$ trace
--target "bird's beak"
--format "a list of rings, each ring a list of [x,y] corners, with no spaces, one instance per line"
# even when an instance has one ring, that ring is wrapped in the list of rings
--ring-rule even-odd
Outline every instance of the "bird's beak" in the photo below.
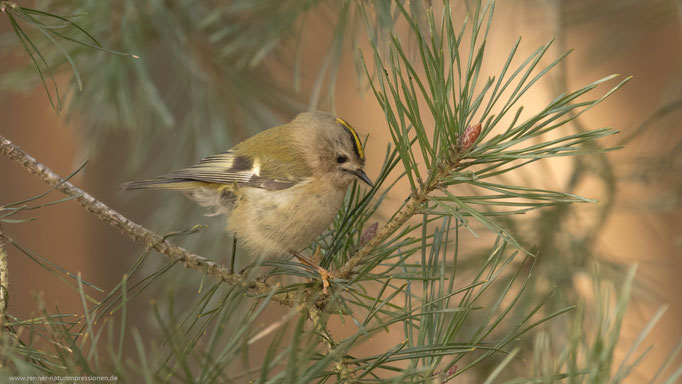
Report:
[[[371,187],[373,187],[374,186],[372,182],[366,174],[362,169],[360,169],[350,172],[367,184]]]

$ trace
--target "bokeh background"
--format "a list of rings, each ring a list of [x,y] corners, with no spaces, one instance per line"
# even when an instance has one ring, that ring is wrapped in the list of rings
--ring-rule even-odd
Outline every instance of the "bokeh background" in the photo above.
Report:
[[[209,21],[194,28],[187,25],[193,7],[220,7],[222,2],[191,5],[179,2],[133,4],[123,1],[110,8],[111,18],[92,23],[91,33],[107,47],[141,55],[140,60],[79,49],[85,95],[69,95],[70,110],[57,114],[21,49],[6,50],[0,63],[3,89],[0,104],[0,133],[58,173],[67,176],[87,158],[88,166],[71,181],[130,218],[162,233],[208,223],[209,230],[182,242],[223,263],[229,259],[231,240],[220,234],[221,219],[205,218],[202,209],[181,197],[166,193],[123,193],[119,187],[122,182],[173,170],[225,149],[256,132],[292,118],[298,112],[312,108],[334,111],[368,136],[368,175],[377,176],[390,135],[382,112],[358,66],[358,51],[369,51],[366,28],[346,14],[347,8],[333,2],[282,2],[279,7],[258,9],[234,22],[239,28],[227,31]],[[573,90],[614,72],[634,79],[596,108],[578,118],[578,129],[612,126],[622,132],[599,143],[605,147],[623,146],[621,150],[580,160],[550,161],[518,176],[530,185],[548,186],[600,200],[598,207],[580,205],[570,213],[546,212],[515,227],[519,237],[542,252],[556,252],[557,260],[571,260],[546,273],[554,280],[570,280],[579,294],[590,295],[580,282],[589,278],[592,260],[600,260],[615,280],[621,269],[638,262],[638,282],[622,334],[622,356],[638,332],[662,304],[669,308],[645,342],[656,345],[628,382],[645,382],[682,336],[682,210],[679,203],[682,192],[682,3],[672,0],[525,0],[498,1],[483,70],[498,71],[517,37],[521,35],[520,57],[555,38],[547,61],[572,48],[573,52],[523,102],[530,111],[539,108],[565,89]],[[4,232],[30,249],[105,289],[114,286],[142,248],[69,201],[39,210],[36,221],[3,227]],[[36,297],[66,313],[82,313],[80,299],[69,286],[9,246],[11,313],[24,319],[36,314]],[[0,157],[0,205],[43,192],[46,185],[10,161]],[[281,29],[262,33],[267,15],[295,8]],[[5,47],[17,44],[6,19],[0,21]],[[56,80],[66,90],[72,75],[64,65]],[[134,325],[146,328],[145,303],[140,303]],[[469,6],[457,2],[455,20],[461,19]],[[276,319],[283,312],[273,307],[261,321]],[[100,17],[95,4],[83,2],[95,11],[84,17]],[[69,8],[62,1],[48,6]],[[542,228],[552,228],[551,236],[543,234]],[[338,324],[338,333],[342,337],[344,325]],[[236,39],[241,32],[251,38]]]

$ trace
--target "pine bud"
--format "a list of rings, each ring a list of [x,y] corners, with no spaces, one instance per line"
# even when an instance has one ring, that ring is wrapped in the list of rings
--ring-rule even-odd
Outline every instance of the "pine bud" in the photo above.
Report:
[[[458,137],[456,147],[457,151],[460,153],[464,152],[471,148],[480,135],[482,126],[479,122],[477,125],[471,126],[472,125],[467,126],[463,133]]]
[[[361,246],[367,243],[368,242],[376,235],[378,227],[378,222],[375,222],[372,224],[364,230],[361,236],[360,240],[360,244]]]

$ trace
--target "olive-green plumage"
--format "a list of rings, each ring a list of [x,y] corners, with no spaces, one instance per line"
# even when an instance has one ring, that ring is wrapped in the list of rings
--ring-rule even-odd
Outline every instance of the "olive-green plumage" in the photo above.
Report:
[[[161,189],[182,191],[200,204],[214,209],[216,214],[224,213],[228,216],[227,227],[255,257],[272,257],[303,249],[328,227],[341,204],[348,185],[357,178],[371,184],[363,170],[365,160],[363,148],[357,134],[346,121],[324,112],[308,112],[299,115],[289,123],[266,130],[238,144],[226,152],[208,157],[189,167],[148,180],[130,182],[122,185],[124,189]]]

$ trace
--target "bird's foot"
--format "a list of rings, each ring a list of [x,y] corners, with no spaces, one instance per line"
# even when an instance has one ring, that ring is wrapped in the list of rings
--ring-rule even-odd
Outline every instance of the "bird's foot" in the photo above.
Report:
[[[328,296],[330,284],[329,280],[339,277],[335,273],[328,270],[322,267],[318,264],[321,259],[321,248],[318,246],[313,256],[312,260],[305,257],[299,253],[293,251],[291,252],[301,263],[310,267],[316,270],[320,276],[322,281],[323,287],[323,294]]]

